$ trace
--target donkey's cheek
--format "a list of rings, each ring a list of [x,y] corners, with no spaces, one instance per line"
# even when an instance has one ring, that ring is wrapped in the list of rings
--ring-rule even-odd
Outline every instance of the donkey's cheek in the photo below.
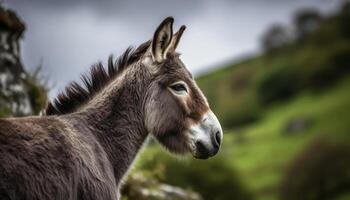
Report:
[[[182,134],[184,132],[175,132],[177,133],[168,132],[168,133],[162,136],[157,138],[160,143],[167,149],[171,152],[178,154],[184,154],[190,151],[190,148],[188,144],[187,138]]]
[[[180,133],[183,131],[184,127],[181,120],[180,120],[176,117],[170,113],[169,112],[167,113],[163,113],[162,117],[158,115],[158,116],[155,121],[154,128],[154,134],[161,136],[166,135],[170,133]]]

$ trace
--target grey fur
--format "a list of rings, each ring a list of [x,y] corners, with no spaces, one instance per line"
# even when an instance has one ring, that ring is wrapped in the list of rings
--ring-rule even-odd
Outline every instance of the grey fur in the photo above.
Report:
[[[144,142],[150,132],[162,145],[172,152],[184,154],[191,150],[186,131],[190,125],[199,121],[201,117],[209,108],[201,92],[196,86],[190,74],[174,51],[169,52],[165,61],[155,65],[159,70],[155,73],[151,73],[150,66],[146,66],[143,61],[150,58],[150,49],[146,51],[131,54],[124,57],[123,68],[117,75],[112,68],[108,75],[102,75],[104,79],[98,79],[100,72],[92,73],[92,77],[86,81],[87,90],[83,90],[81,86],[71,86],[70,93],[60,97],[47,109],[43,116],[35,117],[0,119],[0,199],[72,199],[119,199],[119,190],[123,179]],[[185,105],[172,95],[167,88],[172,83],[180,79],[188,84],[190,91],[190,97]],[[146,118],[152,116],[152,123],[146,124]]]

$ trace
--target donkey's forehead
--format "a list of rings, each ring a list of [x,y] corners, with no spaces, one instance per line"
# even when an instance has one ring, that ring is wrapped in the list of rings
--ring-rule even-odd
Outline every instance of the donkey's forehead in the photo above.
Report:
[[[178,76],[178,78],[188,79],[192,79],[193,77],[189,70],[186,67],[179,57],[179,54],[171,54],[163,65],[162,68],[163,69],[161,73],[166,74],[170,74],[175,77],[176,76]]]

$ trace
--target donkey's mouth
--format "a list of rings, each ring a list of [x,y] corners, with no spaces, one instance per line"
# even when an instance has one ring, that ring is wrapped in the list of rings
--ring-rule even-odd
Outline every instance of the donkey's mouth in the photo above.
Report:
[[[204,160],[208,159],[210,157],[207,155],[195,155],[194,158]]]
[[[195,158],[200,159],[208,159],[210,156],[208,149],[204,146],[204,144],[200,142],[196,142],[195,147],[196,145],[196,152],[194,156]]]
[[[201,141],[197,141],[195,144],[196,150],[194,152],[193,156],[198,159],[208,159],[210,157],[215,156],[218,152],[219,150],[219,146],[212,148],[211,148],[207,146],[202,142]]]

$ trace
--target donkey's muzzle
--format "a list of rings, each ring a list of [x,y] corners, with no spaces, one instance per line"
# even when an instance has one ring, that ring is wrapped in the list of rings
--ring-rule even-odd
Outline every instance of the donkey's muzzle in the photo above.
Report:
[[[207,145],[203,142],[201,141],[197,141],[195,144],[197,151],[195,155],[196,158],[201,159],[206,159],[215,155],[218,153],[220,146],[219,144],[214,144],[211,146]]]
[[[192,127],[191,128],[191,133],[193,134],[194,142],[194,146],[195,148],[193,154],[195,158],[204,159],[206,159],[213,156],[217,154],[220,148],[221,142],[222,142],[223,134],[221,126],[215,115],[210,111],[205,114],[203,118],[199,124]]]

